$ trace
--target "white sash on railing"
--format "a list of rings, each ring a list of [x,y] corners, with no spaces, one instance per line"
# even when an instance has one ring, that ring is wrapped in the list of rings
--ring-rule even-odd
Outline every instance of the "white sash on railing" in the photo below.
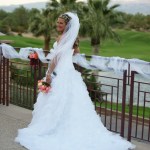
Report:
[[[150,78],[150,62],[142,61],[144,60],[134,59],[128,59],[117,57],[105,57],[92,55],[90,61],[86,60],[86,58],[85,54],[75,54],[73,57],[73,62],[87,69],[95,70],[110,71],[116,72],[121,72],[124,70],[128,70],[128,64],[130,64],[131,70],[134,71],[138,72],[141,75],[145,77]],[[0,46],[2,50],[2,53],[5,58],[10,59],[19,58],[25,60],[29,60],[28,55],[29,57],[30,52],[33,51],[37,52],[39,59],[44,63],[49,63],[51,59],[51,55],[53,52],[47,54],[49,55],[45,56],[45,54],[41,48],[31,48],[33,47],[21,48],[19,52],[19,53],[11,46],[7,44],[1,44]]]

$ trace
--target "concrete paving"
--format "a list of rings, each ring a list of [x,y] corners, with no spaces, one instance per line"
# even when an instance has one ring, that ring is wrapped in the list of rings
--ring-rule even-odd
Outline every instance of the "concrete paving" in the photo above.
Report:
[[[29,123],[31,119],[32,115],[32,112],[29,110],[13,105],[9,104],[11,105],[9,107],[1,105],[0,106],[0,150],[26,150],[25,148],[14,142],[14,140],[17,134],[17,131],[18,129],[26,127]],[[133,143],[137,146],[136,149],[137,150],[150,150],[150,143],[140,142],[141,141],[132,140],[132,144]]]

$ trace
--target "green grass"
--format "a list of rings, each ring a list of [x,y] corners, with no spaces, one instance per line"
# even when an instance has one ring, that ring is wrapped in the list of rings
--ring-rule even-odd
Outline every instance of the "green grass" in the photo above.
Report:
[[[117,56],[124,58],[136,58],[141,59],[146,61],[150,61],[150,33],[139,32],[131,31],[119,30],[116,32],[120,35],[121,41],[122,42],[118,43],[112,40],[108,40],[102,43],[102,44],[99,55],[108,57]],[[81,48],[81,52],[85,53],[86,54],[91,55],[91,50],[90,41],[82,41],[80,48]],[[88,48],[85,48],[86,47]]]
[[[35,47],[42,48],[43,46],[43,41],[39,39],[35,38],[30,38],[18,36],[0,36],[0,40],[12,40],[13,42],[11,45],[15,47]]]
[[[145,109],[144,111],[144,107],[140,106],[136,107],[138,106],[133,106],[133,115],[137,116],[137,113],[139,117],[143,117],[144,115],[145,118],[149,118],[150,114],[150,108],[149,107],[145,107]],[[112,105],[111,104],[110,102],[107,102],[107,108],[106,106],[105,108],[106,104],[104,101],[101,105],[102,109],[103,108],[111,109],[111,105],[112,106],[112,110],[115,111],[118,109],[119,112],[123,111],[122,110],[122,104],[118,103],[118,106],[116,103],[112,103]],[[125,108],[125,113],[129,114],[129,105],[126,105]],[[96,106],[100,106],[100,103],[98,102],[97,101]],[[137,112],[138,109],[138,114]]]
[[[104,56],[118,56],[126,58],[138,58],[143,60],[150,61],[150,33],[138,32],[132,31],[127,31],[121,30],[123,31],[118,31],[119,36],[120,34],[121,39],[121,43],[116,43],[112,41],[108,41],[103,44],[101,54]]]
[[[141,59],[146,61],[150,61],[150,33],[133,31],[121,30],[117,30],[116,32],[120,35],[121,41],[121,43],[118,43],[114,41],[110,40],[108,40],[102,43],[102,44],[99,55],[104,56],[110,57],[113,56],[117,56],[125,58],[136,58]],[[0,36],[0,40],[13,40],[14,42],[12,45],[16,47],[37,47],[42,48],[43,46],[43,40],[42,40],[35,38],[29,38],[17,36]],[[80,49],[81,53],[86,53],[84,54],[91,55],[92,53],[90,43],[90,39],[81,39],[80,42]],[[50,46],[55,41],[53,40],[52,40]]]

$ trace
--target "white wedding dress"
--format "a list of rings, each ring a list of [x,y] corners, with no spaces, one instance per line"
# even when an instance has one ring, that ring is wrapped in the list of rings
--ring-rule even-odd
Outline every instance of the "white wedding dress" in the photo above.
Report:
[[[51,84],[52,88],[48,94],[39,93],[36,104],[34,106],[33,117],[31,122],[28,127],[23,129],[19,130],[18,136],[15,140],[30,150],[128,150],[128,148],[134,148],[134,145],[128,142],[117,134],[115,134],[107,130],[102,123],[99,116],[96,112],[93,104],[89,96],[85,83],[84,83],[80,72],[76,71],[73,65],[72,60],[66,62],[68,67],[64,72],[60,74],[59,69],[61,70],[61,68],[56,68],[59,70],[55,71],[58,74],[53,79]],[[55,42],[54,47],[56,46],[57,42]]]
[[[127,149],[136,147],[118,135],[107,130],[102,123],[100,117],[96,112],[93,104],[91,100],[85,84],[81,76],[81,73],[75,70],[72,59],[73,50],[67,50],[62,53],[57,61],[57,65],[54,70],[57,75],[52,79],[51,86],[51,90],[48,94],[40,93],[38,94],[37,101],[34,106],[33,117],[30,123],[27,128],[21,129],[18,131],[18,135],[15,140],[23,146],[30,150],[129,150]],[[59,44],[55,41],[54,48],[54,52],[57,51],[57,47]],[[66,36],[69,38],[73,36],[71,32],[71,36]],[[72,13],[72,18],[74,19]],[[73,37],[76,38],[76,35]],[[63,48],[60,50],[63,51]]]

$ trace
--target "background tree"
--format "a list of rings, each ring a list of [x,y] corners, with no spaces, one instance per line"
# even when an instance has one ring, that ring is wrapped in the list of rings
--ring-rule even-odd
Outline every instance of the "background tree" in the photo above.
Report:
[[[14,10],[14,11],[9,13],[2,10],[0,12],[0,19],[1,19],[0,23],[4,28],[4,26],[8,28],[9,32],[14,31],[14,32],[18,32],[19,36],[20,35],[24,32],[27,32],[28,28],[28,24],[30,15],[29,14],[29,10],[25,8],[22,6],[19,7]]]
[[[44,9],[43,8],[42,12],[36,12],[30,19],[30,25],[29,29],[34,35],[35,36],[43,36],[44,38],[44,50],[49,50],[49,44],[51,39],[52,31],[53,30],[55,25],[54,16],[55,13],[53,12],[54,13],[50,13],[50,10]]]
[[[47,3],[46,7],[52,9],[52,8],[56,10],[57,10],[57,14],[60,15],[58,14],[64,13],[68,11],[73,11],[77,12],[78,8],[80,5],[78,4],[82,4],[76,0],[61,0],[59,1],[55,0],[51,0]]]
[[[129,21],[130,24],[129,24],[131,28],[138,30],[140,30],[144,28],[145,23],[146,24],[145,20],[146,21],[144,18],[144,15],[143,15],[139,13],[137,13],[137,14],[131,17]]]
[[[34,16],[35,15],[41,12],[40,11],[40,10],[36,8],[31,8],[33,9],[29,10],[29,17],[30,15],[29,19],[29,21],[31,17],[32,19]]]
[[[13,18],[13,13],[10,13],[4,20],[3,18],[2,24],[6,26],[8,30],[7,34],[11,34],[9,33],[13,31],[15,32],[18,32],[18,25],[14,17]],[[22,32],[24,32],[23,30]]]
[[[49,44],[52,34],[54,35],[56,33],[53,33],[53,32],[56,27],[56,20],[60,14],[65,12],[68,11],[75,11],[77,7],[76,2],[76,0],[67,0],[69,1],[63,0],[58,1],[56,0],[52,0],[47,3],[46,8],[41,16],[38,16],[36,18],[38,17],[38,19],[37,19],[33,18],[32,21],[33,19],[32,25],[30,27],[31,31],[37,36],[42,35],[44,35],[45,42],[45,46],[44,46],[47,51],[49,48]],[[39,24],[37,27],[37,22],[39,22]],[[33,27],[36,26],[36,29]],[[36,30],[38,27],[38,31]],[[40,18],[42,19],[39,19]],[[39,21],[36,21],[37,20]]]
[[[12,16],[15,22],[16,26],[15,25],[16,31],[19,33],[17,34],[22,34],[22,33],[27,31],[28,27],[28,21],[30,16],[29,15],[29,10],[22,6],[21,6],[17,8],[13,11]]]
[[[146,18],[146,30],[149,31],[150,31],[150,15],[147,15]]]
[[[2,10],[0,10],[0,32],[4,33],[8,33],[9,32],[9,28],[7,24],[4,23],[4,19],[7,18],[8,14],[6,11]]]
[[[8,13],[5,11],[1,9],[0,10],[0,20],[2,20],[7,17],[9,13]]]
[[[99,53],[100,47],[102,43],[102,41],[107,39],[108,38],[115,39],[116,41],[120,41],[119,38],[119,37],[115,32],[112,27],[115,23],[116,24],[123,22],[121,16],[114,10],[120,5],[116,5],[118,4],[109,7],[110,1],[111,0],[89,0],[88,2],[87,9],[84,9],[85,13],[82,23],[82,31],[84,28],[84,34],[86,31],[86,34],[90,36],[91,40],[91,44],[93,48],[93,54],[98,55]]]

